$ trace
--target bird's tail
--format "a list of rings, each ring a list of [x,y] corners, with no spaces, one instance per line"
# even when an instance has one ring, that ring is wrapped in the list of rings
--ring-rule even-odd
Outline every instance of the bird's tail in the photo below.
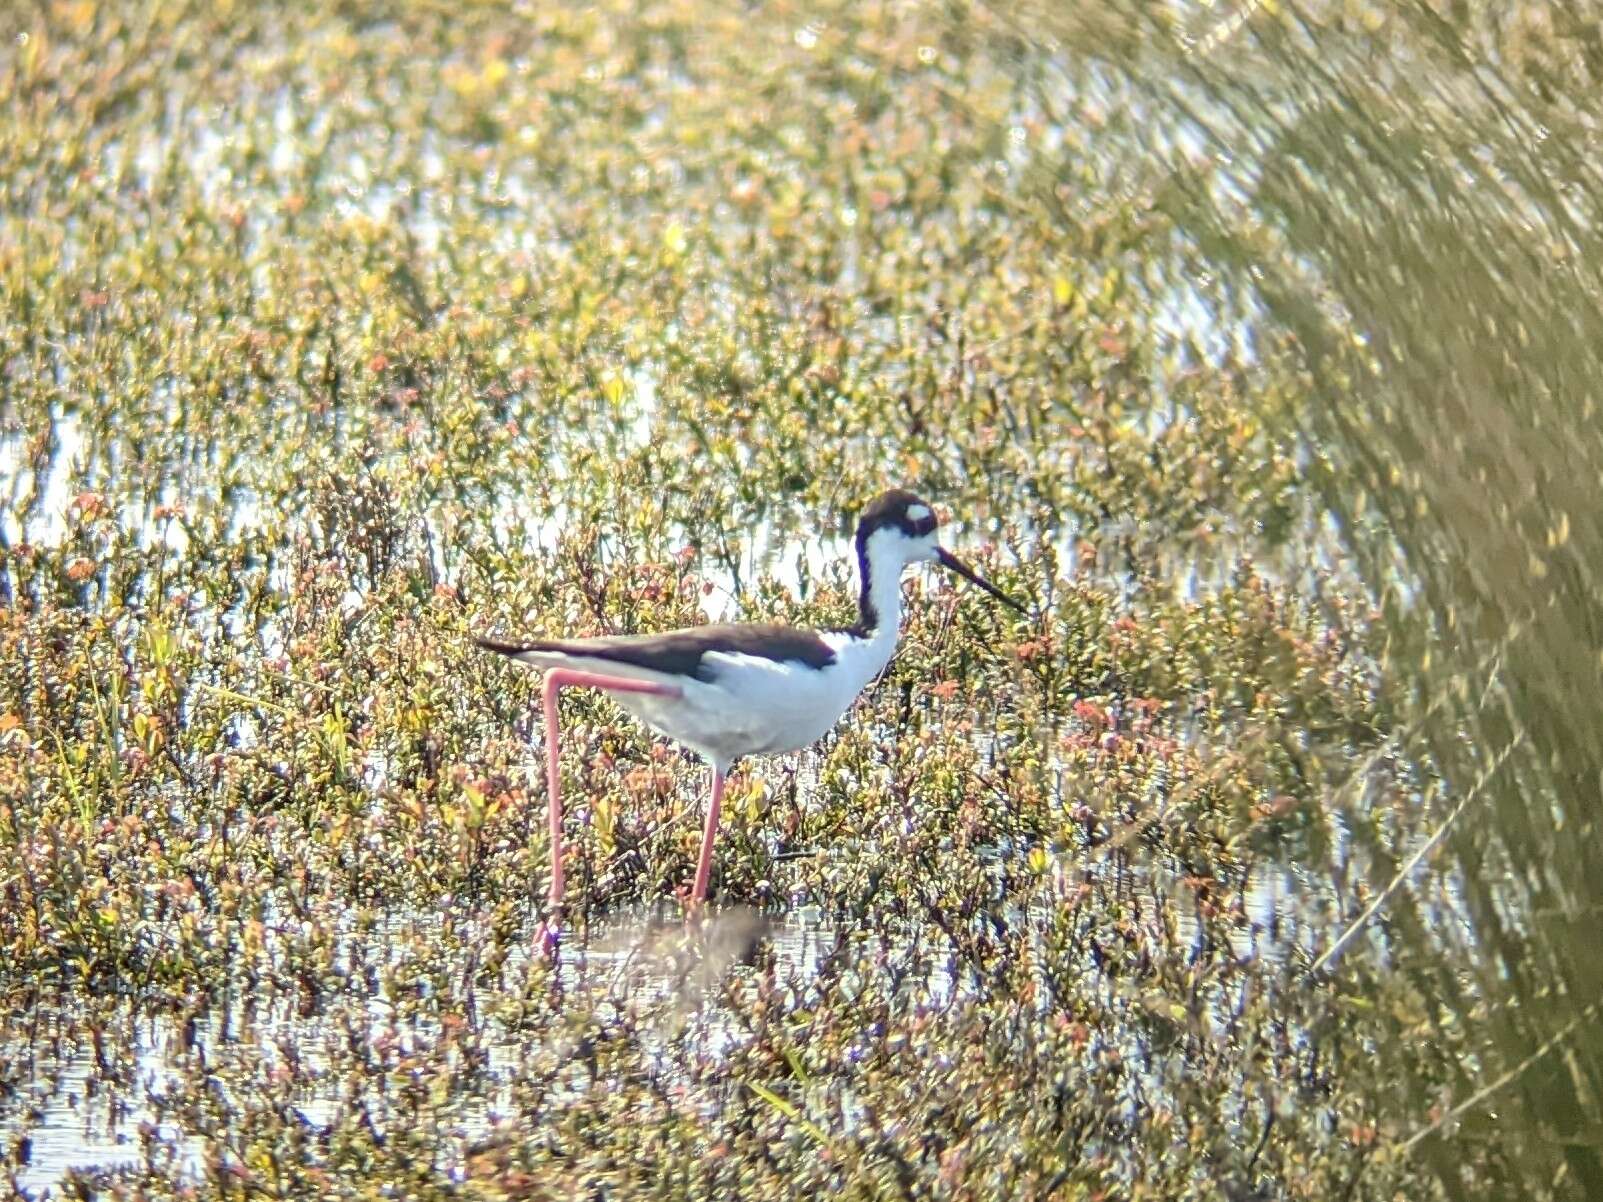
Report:
[[[539,649],[539,645],[534,643],[526,643],[520,644],[506,642],[486,637],[476,636],[473,641],[480,648],[514,658],[528,651]]]
[[[475,637],[474,641],[479,647],[543,669],[565,667],[626,679],[676,683],[669,674],[603,653],[601,648],[584,640],[537,640],[520,643],[512,643],[484,637]]]
[[[481,648],[522,662],[552,667],[568,658],[559,648],[548,642],[540,641],[513,643],[485,637],[474,637],[474,643]]]

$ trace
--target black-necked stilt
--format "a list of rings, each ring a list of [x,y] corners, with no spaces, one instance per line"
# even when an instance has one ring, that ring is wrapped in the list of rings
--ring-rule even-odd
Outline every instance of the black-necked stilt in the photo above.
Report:
[[[902,570],[911,563],[935,560],[1023,613],[1025,609],[936,543],[937,518],[931,507],[909,491],[894,488],[877,497],[860,515],[855,537],[861,584],[858,622],[847,629],[813,631],[775,624],[715,624],[644,636],[616,636],[514,643],[478,638],[479,646],[546,669],[543,685],[550,831],[553,861],[550,900],[554,911],[563,897],[557,694],[566,685],[598,688],[653,729],[698,753],[712,766],[711,796],[692,895],[693,907],[705,898],[726,772],[737,758],[798,750],[824,735],[891,658],[899,639]]]

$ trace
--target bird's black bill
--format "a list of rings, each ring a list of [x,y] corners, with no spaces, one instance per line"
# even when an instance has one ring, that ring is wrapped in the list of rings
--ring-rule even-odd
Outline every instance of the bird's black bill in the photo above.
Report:
[[[937,562],[983,589],[999,600],[1023,614],[1028,614],[1026,607],[1003,592],[946,550],[938,547],[936,551]]]

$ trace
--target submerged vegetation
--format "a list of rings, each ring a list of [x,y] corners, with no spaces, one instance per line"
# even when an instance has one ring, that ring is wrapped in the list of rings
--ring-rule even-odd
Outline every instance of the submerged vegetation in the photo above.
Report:
[[[1594,529],[1595,221],[1576,101],[1598,33],[1562,3],[1520,21],[1327,5],[1082,6],[1081,15],[909,6],[515,5],[128,4],[46,0],[0,52],[0,791],[0,1147],[18,1189],[71,1196],[743,1197],[1320,1198],[1595,1197],[1599,1122],[1596,960],[1583,945],[1597,902]],[[652,631],[723,615],[838,622],[854,602],[844,540],[857,505],[894,481],[948,507],[955,541],[1032,616],[919,580],[893,666],[817,749],[736,771],[706,927],[686,930],[675,908],[694,868],[702,770],[590,695],[566,697],[570,934],[559,965],[533,954],[548,870],[533,677],[474,650],[474,633]],[[1424,62],[1442,95],[1412,96],[1388,55]],[[1490,111],[1542,116],[1540,140],[1491,123]],[[1544,321],[1550,288],[1574,301],[1566,326]]]

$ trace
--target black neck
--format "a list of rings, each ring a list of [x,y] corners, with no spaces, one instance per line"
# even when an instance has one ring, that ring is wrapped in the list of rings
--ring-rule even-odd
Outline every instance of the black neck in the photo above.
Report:
[[[859,638],[869,638],[877,631],[880,623],[880,617],[873,602],[871,593],[872,587],[871,572],[867,551],[866,540],[859,539],[856,544],[860,583],[860,589],[858,605],[858,620],[848,631]]]

